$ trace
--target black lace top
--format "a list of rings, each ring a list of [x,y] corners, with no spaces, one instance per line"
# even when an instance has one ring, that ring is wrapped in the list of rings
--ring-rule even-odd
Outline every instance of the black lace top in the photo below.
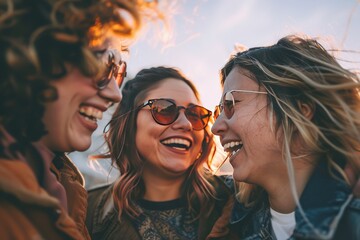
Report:
[[[139,217],[133,220],[134,227],[137,229],[143,240],[181,239],[197,239],[198,220],[194,220],[195,216],[189,212],[185,206],[185,202],[180,199],[161,202],[155,202],[144,200],[139,201],[138,205],[143,212]]]

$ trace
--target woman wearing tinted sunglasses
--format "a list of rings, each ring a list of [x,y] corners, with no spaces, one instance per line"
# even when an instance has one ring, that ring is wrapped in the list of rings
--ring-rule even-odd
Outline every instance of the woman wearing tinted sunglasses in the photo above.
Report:
[[[61,0],[57,1],[47,0],[29,2],[28,0],[9,0],[0,2],[0,163],[0,240],[37,239],[90,239],[85,223],[87,193],[83,187],[84,181],[78,170],[65,154],[66,152],[87,150],[91,143],[91,136],[98,126],[98,121],[111,104],[121,100],[120,87],[126,72],[126,64],[122,62],[118,51],[107,49],[114,37],[132,37],[140,26],[140,10],[144,10],[144,3],[123,0],[109,1]]]
[[[218,135],[234,169],[233,176],[240,184],[236,202],[231,213],[230,223],[241,239],[360,239],[359,223],[360,217],[360,200],[353,197],[351,178],[346,174],[350,165],[355,172],[359,172],[360,122],[360,81],[357,75],[345,69],[315,40],[293,36],[280,39],[274,46],[254,48],[238,53],[229,60],[221,71],[221,82],[223,86],[223,96],[215,112],[216,120],[212,128],[213,133]]]
[[[123,99],[112,118],[107,135],[107,139],[113,164],[119,168],[121,176],[112,186],[89,191],[89,209],[87,217],[87,224],[93,239],[118,239],[123,236],[130,240],[137,239],[203,239],[207,236],[222,210],[230,194],[229,189],[216,177],[211,174],[209,168],[215,149],[213,138],[208,125],[211,119],[212,112],[201,106],[198,93],[193,84],[174,68],[157,67],[142,70],[131,80],[126,83],[122,91]]]

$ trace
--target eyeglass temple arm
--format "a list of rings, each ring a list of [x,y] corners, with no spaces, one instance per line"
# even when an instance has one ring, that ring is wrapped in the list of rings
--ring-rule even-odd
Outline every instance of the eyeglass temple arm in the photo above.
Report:
[[[136,109],[140,109],[146,106],[149,106],[154,102],[150,100],[147,101],[138,106]]]

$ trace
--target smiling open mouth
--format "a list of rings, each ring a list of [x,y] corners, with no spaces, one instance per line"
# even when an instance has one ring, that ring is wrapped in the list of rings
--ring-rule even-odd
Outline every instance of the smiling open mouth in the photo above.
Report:
[[[161,143],[166,146],[179,150],[183,150],[184,151],[189,150],[189,149],[191,146],[191,142],[189,140],[180,138],[170,138],[168,139],[162,140]]]
[[[97,120],[101,120],[103,116],[103,115],[102,111],[99,110],[90,106],[81,106],[79,110],[79,112],[83,117],[84,115],[85,119],[95,122],[97,122]]]
[[[224,151],[227,152],[228,152],[229,156],[230,157],[234,156],[236,154],[242,149],[243,145],[242,141],[234,141],[227,143],[222,147],[224,147]]]

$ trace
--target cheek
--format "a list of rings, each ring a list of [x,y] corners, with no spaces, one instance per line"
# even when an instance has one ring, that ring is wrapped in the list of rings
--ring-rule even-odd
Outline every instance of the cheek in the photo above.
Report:
[[[65,120],[64,119],[63,108],[58,100],[57,102],[53,102],[45,104],[45,109],[44,114],[43,121],[46,127],[46,128],[50,129],[51,128],[61,128]]]
[[[204,130],[202,131],[196,132],[195,135],[196,143],[195,141],[196,146],[194,148],[194,152],[197,153],[201,152],[202,150],[202,144],[204,140],[205,135]]]
[[[148,142],[149,144],[149,138],[150,133],[148,132],[152,129],[148,129],[145,125],[141,124],[138,120],[136,128],[135,140],[136,146],[138,149],[143,147],[143,145],[147,145]],[[148,141],[145,140],[147,139]]]
[[[137,119],[136,134],[135,140],[136,146],[139,150],[150,151],[149,149],[154,149],[154,148],[156,144],[159,140],[159,135],[163,130],[163,126],[159,125],[160,124],[155,123],[150,114],[145,114],[145,112],[143,113],[138,115]]]
[[[236,128],[242,136],[240,137],[247,138],[248,144],[251,143],[261,141],[259,142],[275,141],[275,132],[274,121],[270,120],[266,110],[261,110],[254,114],[243,114],[242,116],[238,116],[237,123],[234,123]]]
[[[154,150],[154,142],[149,134],[146,129],[138,129],[135,140],[135,146],[137,151],[143,159],[148,159],[154,153],[153,148]]]

